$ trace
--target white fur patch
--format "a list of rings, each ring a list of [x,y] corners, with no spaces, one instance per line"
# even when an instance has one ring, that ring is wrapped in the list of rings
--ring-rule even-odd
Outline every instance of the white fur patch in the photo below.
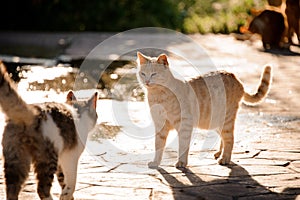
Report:
[[[52,115],[47,114],[47,121],[43,121],[42,124],[42,132],[43,136],[48,138],[54,145],[54,146],[59,153],[61,153],[63,149],[64,145],[64,143],[63,139],[60,135],[60,131],[59,129],[53,120],[51,116]]]

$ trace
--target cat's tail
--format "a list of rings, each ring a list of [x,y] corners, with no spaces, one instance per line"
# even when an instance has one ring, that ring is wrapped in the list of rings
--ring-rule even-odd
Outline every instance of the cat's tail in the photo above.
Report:
[[[272,69],[270,66],[266,66],[261,76],[260,83],[256,93],[254,94],[250,94],[246,92],[244,93],[243,100],[244,103],[247,104],[251,105],[259,103],[259,102],[265,98],[269,91],[272,79]]]
[[[30,105],[25,102],[18,94],[16,88],[16,86],[9,76],[3,63],[0,60],[0,104],[3,112],[6,114],[7,118],[15,123],[20,124],[30,125],[33,121],[35,118],[37,111],[36,109],[35,109]]]

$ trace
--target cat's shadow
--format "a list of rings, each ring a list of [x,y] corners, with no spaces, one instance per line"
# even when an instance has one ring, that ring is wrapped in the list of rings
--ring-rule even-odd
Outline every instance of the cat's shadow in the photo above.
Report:
[[[274,55],[283,56],[300,56],[300,53],[295,51],[291,49],[259,49],[260,52],[269,53]],[[300,49],[300,45],[294,45],[292,46],[296,47]]]
[[[207,182],[201,179],[201,174],[197,174],[188,168],[181,169],[182,175],[188,179],[190,183],[188,184],[181,182],[173,175],[162,168],[157,168],[158,172],[162,175],[172,190],[173,196],[175,200],[180,200],[184,199],[186,200],[195,199],[199,200],[210,199],[238,199],[244,197],[247,199],[296,199],[297,195],[300,194],[300,188],[285,188],[281,193],[277,193],[272,191],[259,183],[254,179],[251,176],[242,166],[233,163],[226,167],[228,167],[231,170],[229,174],[228,178],[222,179],[216,179],[212,181]]]

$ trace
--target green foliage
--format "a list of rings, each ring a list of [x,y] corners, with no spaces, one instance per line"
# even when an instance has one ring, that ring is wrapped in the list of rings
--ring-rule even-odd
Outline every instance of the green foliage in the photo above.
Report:
[[[184,19],[183,26],[183,32],[190,33],[210,33],[208,32],[217,33],[224,33],[237,32],[240,26],[242,26],[246,24],[249,17],[251,8],[264,5],[262,1],[256,3],[255,0],[246,0],[242,1],[234,0],[196,0],[192,7],[187,7],[187,15]]]
[[[250,12],[250,9],[258,4],[259,0],[245,0],[241,1],[237,0],[162,0],[158,1],[150,0],[24,0],[20,1],[16,0],[11,0],[2,2],[2,11],[0,15],[1,30],[59,31],[122,31],[134,28],[151,26],[168,28],[188,33],[206,33],[210,32],[217,33],[229,33],[238,30],[239,26],[244,25]]]

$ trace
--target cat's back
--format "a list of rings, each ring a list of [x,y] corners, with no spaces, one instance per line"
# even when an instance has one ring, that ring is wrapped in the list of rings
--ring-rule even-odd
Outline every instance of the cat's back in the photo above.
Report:
[[[194,79],[189,82],[199,102],[203,102],[207,107],[207,104],[212,104],[216,103],[217,104],[225,100],[227,105],[234,103],[240,102],[244,94],[244,89],[243,85],[237,77],[232,73],[224,71],[215,71],[198,77]]]
[[[234,74],[228,72],[222,71],[216,71],[198,77],[189,81],[190,84],[197,99],[198,105],[198,109],[200,113],[199,117],[196,117],[194,123],[199,127],[204,129],[208,129],[217,127],[222,122],[225,112],[230,112],[236,109],[236,105],[238,105],[244,94],[244,89],[241,83]],[[192,106],[192,110],[195,110],[195,106]],[[211,119],[215,119],[212,122]]]
[[[268,30],[276,30],[276,31],[280,30],[284,28],[284,18],[282,14],[278,12],[270,10],[264,10],[263,12],[254,18],[250,24],[249,29],[252,32],[262,34],[261,31]]]
[[[201,88],[205,90],[206,90],[211,87],[216,87],[218,88],[222,86],[229,89],[229,88],[237,90],[243,90],[243,86],[237,77],[232,73],[224,71],[215,71],[203,75],[193,79],[189,82],[193,88],[193,89],[197,89]]]
[[[40,110],[42,112],[46,114],[50,114],[52,118],[54,118],[57,122],[59,118],[59,121],[68,123],[69,122],[73,121],[73,117],[72,110],[70,107],[63,103],[50,102],[46,102],[46,103],[39,104],[35,104]]]
[[[61,140],[62,144],[59,145],[59,149],[72,148],[77,144],[77,137],[75,124],[74,120],[75,114],[71,107],[66,104],[60,103],[50,102],[46,102],[48,103],[36,104],[34,105],[39,109],[42,116],[42,120],[41,124],[42,134],[49,139],[54,141]]]

